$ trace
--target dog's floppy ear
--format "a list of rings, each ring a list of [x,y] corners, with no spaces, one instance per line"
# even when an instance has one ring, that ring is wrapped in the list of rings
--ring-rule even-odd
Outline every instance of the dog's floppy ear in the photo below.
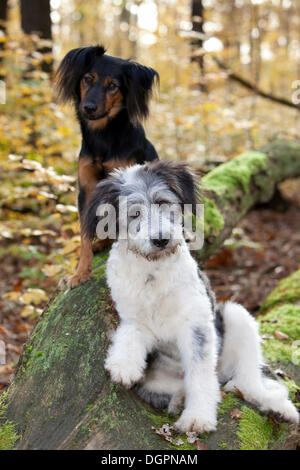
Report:
[[[169,187],[178,197],[182,205],[187,204],[191,204],[193,213],[195,213],[198,196],[198,186],[196,177],[191,169],[186,163],[164,160],[158,160],[147,164],[148,170],[156,173],[156,175],[160,176]]]
[[[97,56],[102,56],[105,52],[104,46],[90,46],[88,47],[77,48],[68,52],[60,64],[56,73],[55,79],[56,81],[57,97],[62,103],[77,98],[79,91],[79,83],[81,78],[87,71],[93,59]]]
[[[130,120],[134,123],[139,119],[143,119],[147,118],[149,111],[148,103],[152,93],[152,89],[155,82],[159,83],[159,74],[153,69],[134,62],[127,61],[124,67],[126,94],[126,104]]]
[[[99,183],[95,188],[85,211],[84,211],[82,224],[83,232],[86,238],[93,241],[97,235],[96,231],[98,223],[102,216],[97,215],[100,206],[108,204],[114,208],[116,216],[116,231],[118,231],[118,213],[119,199],[122,181],[118,171],[115,172]]]

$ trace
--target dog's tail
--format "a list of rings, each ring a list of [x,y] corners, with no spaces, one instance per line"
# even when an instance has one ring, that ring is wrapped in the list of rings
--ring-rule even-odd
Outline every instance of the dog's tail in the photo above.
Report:
[[[258,324],[245,308],[238,304],[231,302],[226,302],[220,312],[223,319],[223,339],[222,348],[219,360],[220,379],[224,382],[227,382],[225,386],[225,391],[240,392],[246,400],[258,406],[261,411],[268,412],[281,416],[285,420],[295,423],[299,423],[299,415],[296,409],[292,403],[288,398],[288,390],[284,384],[278,380],[274,374],[270,377],[270,373],[266,374],[267,367],[262,353],[258,328]]]

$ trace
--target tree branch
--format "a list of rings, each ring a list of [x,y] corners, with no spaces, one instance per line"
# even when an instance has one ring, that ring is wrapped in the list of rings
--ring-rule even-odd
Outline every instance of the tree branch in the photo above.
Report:
[[[300,111],[300,106],[284,98],[273,95],[265,92],[252,83],[240,76],[233,72],[227,65],[222,62],[216,57],[212,55],[212,57],[215,62],[220,68],[228,73],[228,78],[236,82],[260,96],[274,102]]]

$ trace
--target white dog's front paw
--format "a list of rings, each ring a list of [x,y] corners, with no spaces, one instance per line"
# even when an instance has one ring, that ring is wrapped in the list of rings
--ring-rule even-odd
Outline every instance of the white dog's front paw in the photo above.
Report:
[[[111,378],[113,382],[122,384],[125,388],[131,388],[133,385],[141,380],[143,376],[144,367],[140,367],[136,364],[125,361],[124,362],[124,358],[120,358],[108,357],[105,362],[104,368],[110,373]]]
[[[200,434],[215,431],[217,426],[217,422],[216,418],[206,417],[203,413],[202,417],[193,410],[189,410],[185,409],[180,418],[176,421],[175,426],[177,429],[184,433],[189,432],[196,432]]]

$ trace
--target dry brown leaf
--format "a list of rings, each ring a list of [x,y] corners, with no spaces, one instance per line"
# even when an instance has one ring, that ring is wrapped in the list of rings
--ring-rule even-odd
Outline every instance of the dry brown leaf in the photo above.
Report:
[[[235,391],[240,398],[243,399],[244,399],[244,395],[243,394],[240,390],[235,387]]]
[[[208,446],[205,444],[199,441],[197,441],[196,444],[196,449],[199,450],[208,450]]]
[[[277,329],[274,333],[274,336],[278,339],[288,339],[289,337],[288,335],[278,330]]]
[[[241,419],[242,417],[242,412],[237,408],[235,408],[230,414],[231,418],[234,419]]]

